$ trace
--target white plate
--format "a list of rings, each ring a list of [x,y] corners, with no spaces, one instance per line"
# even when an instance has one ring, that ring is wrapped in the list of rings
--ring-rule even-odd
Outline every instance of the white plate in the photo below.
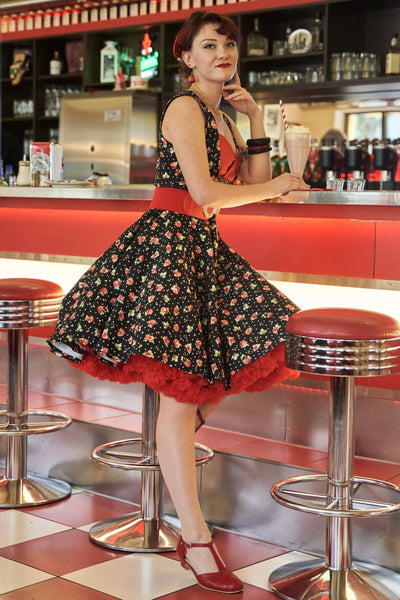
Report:
[[[74,187],[81,188],[90,187],[94,187],[93,182],[89,181],[68,180],[58,181],[54,181],[50,180],[46,182],[48,186],[55,187]]]
[[[312,42],[312,36],[309,30],[305,29],[297,29],[291,33],[288,39],[288,49],[291,54],[303,54],[308,52],[311,50]]]

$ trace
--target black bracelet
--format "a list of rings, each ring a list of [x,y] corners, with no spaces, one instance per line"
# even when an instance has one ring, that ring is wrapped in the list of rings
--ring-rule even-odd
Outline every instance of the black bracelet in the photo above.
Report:
[[[270,152],[272,148],[270,147],[272,146],[266,146],[262,147],[253,147],[248,148],[248,154],[250,155],[263,153]]]
[[[247,140],[247,146],[250,147],[269,146],[271,143],[271,138],[269,137],[265,137],[263,138],[252,138]]]

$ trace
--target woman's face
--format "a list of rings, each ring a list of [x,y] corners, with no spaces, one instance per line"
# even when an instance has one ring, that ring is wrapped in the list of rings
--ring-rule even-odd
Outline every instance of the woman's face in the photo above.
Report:
[[[212,81],[225,82],[231,80],[236,71],[238,56],[238,51],[236,42],[217,32],[219,24],[210,23],[203,26],[194,38],[191,50],[182,52],[182,57],[189,68],[193,69],[196,80],[206,79]]]

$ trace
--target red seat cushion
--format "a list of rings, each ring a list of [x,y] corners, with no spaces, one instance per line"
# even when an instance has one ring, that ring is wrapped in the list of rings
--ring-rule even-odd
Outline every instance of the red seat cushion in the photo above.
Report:
[[[345,308],[319,308],[301,311],[292,315],[287,324],[287,333],[308,337],[315,337],[327,339],[372,340],[387,339],[400,337],[400,323],[392,317],[381,313],[366,310]]]
[[[62,296],[64,293],[62,288],[57,284],[53,282],[39,279],[21,278],[7,278],[5,279],[0,279],[0,301],[11,300],[40,300],[56,298]]]

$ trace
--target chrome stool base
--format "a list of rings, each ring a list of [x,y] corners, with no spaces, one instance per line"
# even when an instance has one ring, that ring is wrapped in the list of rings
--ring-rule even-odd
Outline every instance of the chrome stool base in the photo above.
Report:
[[[139,512],[101,521],[92,526],[89,532],[89,537],[93,542],[106,547],[127,552],[163,552],[176,550],[180,532],[175,526],[169,524],[163,515],[163,492],[164,484],[158,459],[156,440],[156,425],[159,411],[160,399],[160,394],[143,383],[142,390],[142,437],[116,441],[100,445],[92,453],[92,458],[102,464],[125,470],[135,470],[141,472],[141,508]],[[205,455],[195,459],[196,466],[206,465],[214,456],[213,450],[197,442],[194,447]],[[134,451],[136,445],[140,445],[138,449]],[[133,447],[130,451],[129,446]]]
[[[115,518],[101,521],[93,526],[89,532],[89,536],[90,540],[96,543],[109,548],[129,552],[147,552],[151,553],[155,552],[174,551],[177,545],[180,534],[179,530],[167,522],[165,518],[155,519],[144,519],[140,512],[137,512]]]
[[[270,576],[269,582],[272,589],[283,598],[289,600],[398,600],[400,587],[400,575],[390,570],[374,565],[370,565],[363,563],[353,563],[351,569],[335,571],[328,569],[324,561],[318,559],[309,561],[287,564],[275,570]],[[390,590],[397,588],[397,593]]]
[[[15,508],[42,505],[60,500],[67,497],[71,494],[71,486],[67,483],[63,481],[51,478],[30,476],[18,479],[8,479],[4,477],[0,479],[0,508]]]

